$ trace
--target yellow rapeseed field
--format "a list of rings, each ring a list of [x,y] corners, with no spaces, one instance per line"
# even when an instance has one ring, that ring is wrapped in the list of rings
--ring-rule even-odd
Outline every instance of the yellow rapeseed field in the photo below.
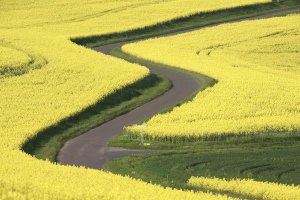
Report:
[[[10,48],[6,47],[0,46],[0,69],[7,68],[19,68],[25,65],[28,65],[31,60],[31,58],[26,54],[15,49]]]
[[[128,128],[129,132],[146,134],[156,138],[165,137],[217,137],[221,135],[234,135],[276,132],[297,132],[300,128],[300,25],[300,15],[292,15],[290,16],[228,24],[170,37],[154,39],[124,46],[123,50],[131,54],[147,59],[207,75],[219,81],[216,85],[196,95],[194,99],[176,108],[169,113],[159,114],[146,123],[146,127],[134,126]]]
[[[232,0],[228,1],[218,0],[213,1],[201,0],[168,0],[164,1],[154,0],[134,0],[128,1],[110,0],[54,0],[50,1],[38,0],[0,0],[0,91],[0,182],[0,199],[167,199],[227,199],[227,197],[201,193],[185,192],[153,185],[101,171],[80,168],[61,166],[45,161],[38,160],[20,150],[23,143],[45,128],[55,124],[61,120],[76,113],[100,100],[111,93],[148,75],[150,71],[137,65],[127,63],[114,58],[97,53],[72,43],[69,38],[123,31],[156,23],[197,12],[208,12],[212,10],[257,3],[268,2],[267,0]]]
[[[228,180],[216,178],[195,177],[191,177],[187,183],[191,186],[198,187],[204,189],[227,193],[228,192],[234,193],[238,195],[243,195],[254,199],[277,200],[300,200],[300,186],[294,186],[275,183],[262,182],[256,181],[249,179],[250,180],[244,179],[238,179]]]

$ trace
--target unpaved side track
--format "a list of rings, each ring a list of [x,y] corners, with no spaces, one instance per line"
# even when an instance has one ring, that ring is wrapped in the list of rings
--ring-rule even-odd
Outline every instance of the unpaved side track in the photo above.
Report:
[[[140,122],[151,117],[152,116],[161,112],[167,108],[171,107],[181,102],[192,95],[197,92],[200,86],[196,79],[187,75],[171,69],[163,68],[159,68],[153,65],[145,65],[154,73],[165,77],[172,82],[173,86],[170,90],[157,98],[129,112],[103,124],[67,142],[60,151],[58,155],[57,160],[60,164],[69,165],[83,166],[96,169],[103,169],[105,163],[113,159],[134,154],[138,154],[151,153],[151,150],[134,150],[108,147],[107,144],[112,138],[121,133],[124,127]],[[265,18],[292,13],[299,12],[300,8],[289,9],[282,11],[272,12],[258,16],[244,19],[242,20],[234,20],[233,22],[256,19]],[[107,54],[113,49],[131,42],[122,42],[94,48],[94,50]],[[200,29],[201,28],[197,28],[164,35],[160,36],[168,36]],[[217,26],[217,24],[211,26]]]

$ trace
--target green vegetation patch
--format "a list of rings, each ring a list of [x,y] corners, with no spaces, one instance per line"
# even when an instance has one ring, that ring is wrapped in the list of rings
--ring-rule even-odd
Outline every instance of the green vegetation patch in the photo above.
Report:
[[[260,181],[265,181],[299,185],[300,183],[300,158],[299,154],[300,148],[300,134],[296,138],[284,142],[266,141],[259,143],[245,143],[217,142],[197,143],[197,145],[182,144],[181,146],[177,145],[176,148],[169,150],[166,149],[157,154],[133,156],[117,159],[107,163],[106,167],[109,171],[119,174],[126,175],[146,181],[172,187],[186,189],[191,189],[186,184],[188,179],[192,176],[214,177],[230,179],[235,178],[249,178]]]

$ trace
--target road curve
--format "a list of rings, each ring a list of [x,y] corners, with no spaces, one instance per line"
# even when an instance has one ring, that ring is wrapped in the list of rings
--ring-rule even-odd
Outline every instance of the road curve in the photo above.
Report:
[[[200,86],[196,79],[185,74],[166,68],[159,68],[153,65],[145,65],[154,73],[165,77],[172,82],[173,86],[170,90],[157,98],[129,112],[103,124],[67,142],[60,151],[57,157],[58,163],[65,165],[85,166],[85,167],[97,169],[103,169],[105,163],[113,159],[130,155],[135,154],[149,153],[149,151],[141,150],[134,150],[108,147],[107,144],[112,138],[121,133],[124,127],[140,122],[154,115],[159,113],[165,109],[173,106],[184,100],[188,97],[197,92]],[[287,9],[286,11],[272,12],[258,16],[244,19],[242,20],[247,20],[271,17],[291,13],[299,12],[299,7],[294,9]],[[94,50],[107,54],[113,49],[131,42],[121,42],[94,48]],[[169,34],[163,35],[161,36],[165,36],[178,34],[199,29],[200,28],[192,29]],[[234,22],[243,21],[240,19],[238,20],[234,20]]]
[[[103,124],[67,142],[60,151],[57,159],[60,164],[66,164],[80,166],[84,166],[98,169],[103,168],[104,163],[114,158],[126,156],[132,154],[145,153],[145,150],[130,150],[119,148],[111,148],[107,146],[108,141],[115,136],[121,133],[124,127],[140,122],[162,111],[167,108],[175,105],[184,100],[199,89],[199,84],[197,80],[185,74],[172,70],[164,68],[159,68],[152,65],[146,66],[154,73],[161,75],[172,81],[173,87],[167,92],[155,99],[129,112]],[[104,52],[108,47],[103,47]]]

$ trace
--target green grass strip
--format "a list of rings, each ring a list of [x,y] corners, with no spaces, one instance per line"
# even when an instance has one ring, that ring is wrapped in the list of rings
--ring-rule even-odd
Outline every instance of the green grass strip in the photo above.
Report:
[[[59,151],[65,142],[99,125],[131,110],[153,99],[167,91],[171,87],[171,83],[166,79],[153,74],[131,85],[126,87],[107,97],[103,100],[71,117],[63,120],[56,125],[47,128],[29,140],[24,144],[22,149],[26,152],[40,159],[46,159],[54,162]]]

